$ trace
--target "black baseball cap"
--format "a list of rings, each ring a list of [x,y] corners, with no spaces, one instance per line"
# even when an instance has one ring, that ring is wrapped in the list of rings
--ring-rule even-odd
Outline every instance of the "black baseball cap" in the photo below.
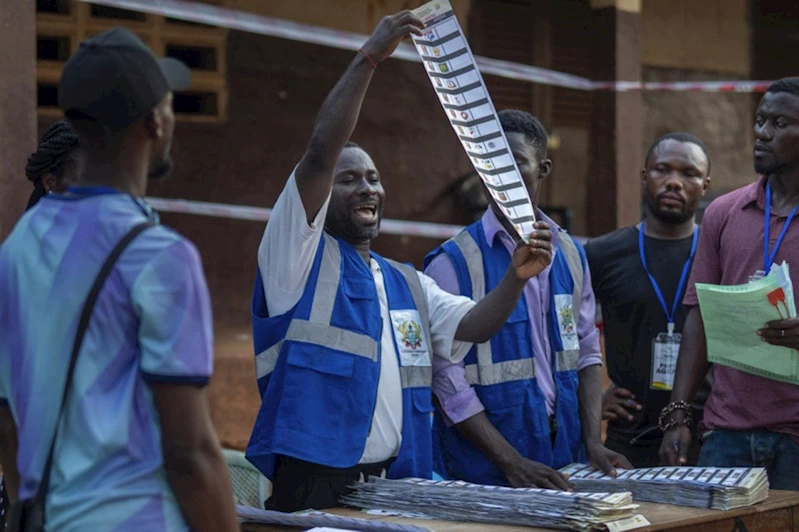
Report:
[[[78,50],[64,66],[58,90],[59,105],[68,118],[88,121],[112,132],[119,132],[139,118],[156,107],[168,92],[187,88],[192,80],[188,66],[173,58],[158,59],[139,37],[125,28],[115,28],[82,42]]]

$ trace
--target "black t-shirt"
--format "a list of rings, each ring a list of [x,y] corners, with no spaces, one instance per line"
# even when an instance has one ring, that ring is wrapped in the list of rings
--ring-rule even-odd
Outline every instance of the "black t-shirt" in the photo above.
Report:
[[[604,328],[606,361],[609,378],[618,386],[630,390],[644,409],[630,422],[622,420],[609,424],[609,430],[633,436],[657,424],[659,413],[669,402],[671,392],[650,389],[652,357],[652,342],[658,334],[667,332],[667,317],[641,262],[639,251],[639,232],[637,227],[626,227],[590,241],[585,246],[591,273],[594,292],[601,306]],[[678,240],[664,240],[645,237],[644,247],[649,271],[657,281],[669,310],[673,303],[684,264],[690,253],[692,237]],[[681,333],[688,310],[680,303],[675,314],[675,332]],[[694,405],[700,409],[706,399],[708,387],[705,383]]]

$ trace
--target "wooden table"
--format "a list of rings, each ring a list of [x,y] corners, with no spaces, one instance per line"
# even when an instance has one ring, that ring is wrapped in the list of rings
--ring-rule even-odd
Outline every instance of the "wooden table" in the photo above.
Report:
[[[799,531],[799,492],[771,490],[768,500],[754,506],[724,512],[720,511],[641,502],[639,512],[650,521],[651,526],[635,530],[637,532],[671,531],[680,532],[782,532]],[[550,530],[530,527],[489,525],[479,523],[421,520],[417,520],[395,517],[375,517],[350,509],[339,508],[327,511],[335,514],[368,519],[380,519],[387,522],[411,524],[427,528],[435,532],[482,532],[486,530],[493,532],[529,532]],[[277,526],[248,523],[243,523],[241,532],[268,532],[293,531],[298,529]]]

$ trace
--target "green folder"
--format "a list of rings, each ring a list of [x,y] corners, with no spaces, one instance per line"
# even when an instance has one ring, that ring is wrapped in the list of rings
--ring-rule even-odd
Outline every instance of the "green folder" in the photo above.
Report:
[[[696,288],[705,330],[709,362],[734,368],[752,374],[779,381],[799,384],[799,352],[789,348],[774,346],[762,341],[756,332],[770,321],[793,318],[797,315],[788,265],[784,261],[781,265],[772,267],[770,274],[758,280],[742,285],[725,286],[697,283]]]

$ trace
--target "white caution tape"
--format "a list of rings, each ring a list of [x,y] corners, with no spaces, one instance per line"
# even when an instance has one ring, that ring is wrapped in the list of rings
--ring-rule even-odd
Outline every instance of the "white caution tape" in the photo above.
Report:
[[[370,36],[305,24],[202,3],[179,0],[80,0],[85,2],[160,15],[167,17],[302,42],[355,51],[356,52]],[[764,92],[770,81],[661,82],[641,82],[637,81],[597,82],[578,76],[508,61],[475,56],[475,62],[483,74],[547,85],[583,90],[611,90],[620,91],[641,90],[727,92]],[[391,57],[414,62],[421,62],[412,45],[403,42]]]
[[[270,218],[272,209],[268,208],[236,205],[180,199],[170,199],[149,197],[145,200],[157,211],[189,214],[254,221],[265,222]],[[382,219],[380,229],[380,233],[445,240],[454,237],[462,231],[465,227],[458,225],[391,219]],[[586,242],[588,238],[572,235],[573,239],[582,244]]]
[[[146,198],[147,202],[158,211],[190,214],[264,222],[268,220],[273,209],[178,199]],[[456,235],[462,230],[464,226],[388,219],[384,219],[381,223],[381,233],[407,236],[424,237],[445,240]]]

